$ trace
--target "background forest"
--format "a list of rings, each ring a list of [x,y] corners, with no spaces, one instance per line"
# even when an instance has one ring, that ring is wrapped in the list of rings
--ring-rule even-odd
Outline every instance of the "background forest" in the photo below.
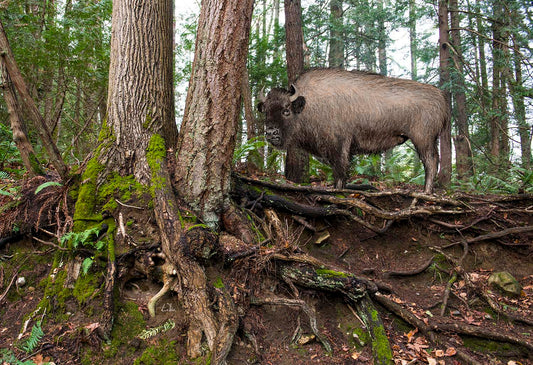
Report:
[[[532,189],[533,174],[531,170],[532,100],[533,86],[531,56],[533,7],[529,1],[472,0],[443,2],[406,0],[365,0],[359,1],[320,0],[302,2],[306,67],[339,67],[368,70],[391,76],[409,78],[439,86],[449,92],[453,111],[453,186],[481,191],[512,192]],[[1,18],[15,57],[35,101],[64,159],[70,164],[79,164],[91,150],[105,117],[112,1],[36,1],[4,1]],[[236,161],[248,156],[258,168],[278,172],[283,170],[283,154],[266,147],[252,98],[262,89],[287,85],[283,5],[277,0],[259,0],[255,5],[248,63],[248,94],[242,114],[241,146],[236,150]],[[423,168],[410,144],[380,156],[358,156],[353,167],[355,173],[384,181],[400,181],[423,184]],[[190,74],[198,13],[178,6],[175,19],[175,53],[176,123],[180,124]],[[19,153],[13,140],[9,112],[3,99],[0,105],[0,175],[22,177]],[[46,162],[43,148],[30,118],[24,110],[17,110],[38,157]],[[439,59],[439,28],[448,27],[450,60],[443,64]],[[312,159],[310,175],[322,176],[329,173],[329,168]],[[439,21],[439,7],[445,7],[447,22]]]

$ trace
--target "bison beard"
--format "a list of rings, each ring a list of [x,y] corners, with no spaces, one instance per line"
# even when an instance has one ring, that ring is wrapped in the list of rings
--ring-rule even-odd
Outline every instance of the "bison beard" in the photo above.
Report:
[[[266,114],[265,123],[266,139],[277,148],[285,149],[290,145],[300,148],[314,155],[332,167],[336,188],[343,188],[346,184],[348,169],[352,155],[383,152],[411,139],[425,168],[425,193],[431,193],[438,168],[437,140],[441,132],[450,120],[450,112],[443,93],[435,87],[409,80],[395,78],[359,71],[348,71],[336,69],[316,69],[302,74],[289,90],[277,88],[271,90],[266,98],[261,91],[259,107],[259,111]]]

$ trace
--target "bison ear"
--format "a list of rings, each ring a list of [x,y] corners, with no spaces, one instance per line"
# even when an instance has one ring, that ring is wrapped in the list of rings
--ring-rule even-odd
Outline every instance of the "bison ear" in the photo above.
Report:
[[[264,104],[263,102],[260,102],[257,104],[257,108],[260,113],[264,113]]]
[[[297,114],[302,112],[306,103],[306,101],[304,97],[302,96],[298,96],[292,103],[292,108],[293,112]]]

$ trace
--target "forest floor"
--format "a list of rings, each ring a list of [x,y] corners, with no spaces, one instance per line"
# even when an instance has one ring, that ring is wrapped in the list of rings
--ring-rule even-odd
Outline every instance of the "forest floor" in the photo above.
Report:
[[[347,216],[295,218],[294,213],[278,212],[279,217],[292,247],[322,262],[327,269],[355,274],[375,282],[380,290],[371,296],[379,310],[397,364],[533,364],[533,231],[526,228],[533,225],[533,195],[478,195],[455,193],[448,197],[463,206],[447,207],[444,200],[433,201],[416,198],[404,192],[417,188],[406,187],[383,195],[352,195],[346,197],[363,201],[388,214],[397,213],[399,217],[382,233],[373,231]],[[38,365],[52,360],[55,364],[132,364],[199,363],[185,361],[186,327],[175,293],[168,293],[157,302],[155,318],[148,315],[147,302],[161,289],[161,283],[140,273],[122,275],[115,303],[115,323],[111,338],[106,341],[98,337],[103,276],[98,279],[97,290],[55,300],[48,313],[33,313],[43,298],[59,247],[41,243],[53,241],[43,231],[32,228],[18,240],[0,245],[0,364],[15,364],[29,360]],[[372,364],[372,351],[368,338],[352,304],[339,294],[296,287],[280,280],[275,275],[275,260],[261,267],[259,271],[246,273],[235,268],[239,259],[230,267],[221,259],[214,259],[205,268],[211,284],[223,277],[225,285],[236,288],[244,282],[251,283],[250,296],[261,300],[248,299],[228,360],[228,364]],[[122,209],[134,242],[157,243],[158,239],[153,219],[145,210],[136,209],[134,200]],[[506,295],[488,284],[488,278],[492,273],[507,271],[522,285],[517,296]],[[315,194],[281,191],[276,193],[311,206],[322,204]],[[315,313],[318,330],[331,344],[332,352],[328,354],[309,326]],[[357,207],[357,216],[376,226],[381,226],[382,219]],[[418,207],[431,213],[413,213],[413,199]],[[260,219],[261,202],[251,207]],[[250,277],[236,279],[233,287],[227,283],[236,278],[236,274]],[[43,319],[42,334],[37,333],[39,319]],[[0,203],[8,204],[8,197],[0,195]],[[304,301],[312,309],[309,313],[303,310]],[[28,342],[31,337],[38,339],[33,347]],[[116,248],[125,252],[130,248]]]

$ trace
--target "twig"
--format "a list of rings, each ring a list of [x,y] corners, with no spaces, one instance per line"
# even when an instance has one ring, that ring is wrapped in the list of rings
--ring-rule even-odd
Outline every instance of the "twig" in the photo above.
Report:
[[[63,251],[68,251],[68,249],[60,246],[51,242],[45,241],[38,238],[34,236],[32,236],[32,239],[36,240],[36,241],[45,245],[53,247],[58,250]]]
[[[142,207],[138,207],[136,206],[130,205],[123,203],[117,199],[114,200],[119,204],[119,205],[130,208],[141,210],[145,210],[146,209]]]

